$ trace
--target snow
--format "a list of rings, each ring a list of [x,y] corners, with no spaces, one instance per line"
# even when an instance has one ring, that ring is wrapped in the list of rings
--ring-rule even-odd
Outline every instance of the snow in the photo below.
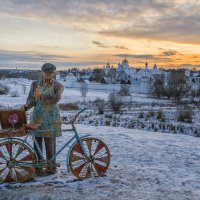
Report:
[[[57,160],[61,165],[56,174],[43,177],[36,177],[35,180],[27,183],[0,184],[0,199],[39,199],[72,199],[111,200],[115,199],[124,200],[128,199],[147,200],[158,200],[162,199],[177,200],[200,200],[200,167],[199,163],[200,155],[200,139],[187,135],[154,132],[123,128],[121,127],[101,126],[77,124],[76,126],[80,135],[88,133],[95,137],[102,139],[109,147],[111,154],[111,163],[109,168],[105,177],[101,177],[78,181],[72,172],[67,172],[66,165],[66,161],[67,149],[64,149],[58,156]],[[31,82],[26,79],[18,79],[14,80],[6,80],[6,84],[11,87],[12,91],[18,90],[20,97],[11,97],[9,95],[0,95],[0,106],[5,107],[12,107],[18,108],[25,103]],[[148,104],[162,102],[167,104],[166,100],[157,100],[149,98],[143,95],[132,94],[132,99],[127,99],[146,104],[134,110],[138,113],[144,110],[152,109]],[[65,88],[61,103],[78,102],[83,101],[79,90]],[[85,100],[87,102],[95,99],[98,97],[108,99],[109,92],[99,91],[89,91]],[[72,136],[72,133],[63,133],[63,136],[57,139],[57,150]],[[23,95],[22,88],[22,84],[27,85],[27,92]],[[88,116],[83,113],[81,117],[90,120]],[[66,112],[62,111],[62,114],[71,114],[71,112]],[[133,112],[130,108],[127,112]],[[195,124],[200,124],[196,120]],[[164,107],[170,111],[170,108]],[[169,117],[174,114],[168,114]],[[126,116],[122,116],[126,120]],[[30,137],[30,144],[32,142]]]
[[[200,167],[199,163],[200,153],[200,140],[194,137],[183,135],[179,135],[141,131],[116,127],[97,127],[77,125],[77,128],[80,133],[88,133],[103,140],[108,146],[111,152],[111,164],[105,177],[89,179],[78,182],[71,172],[67,172],[65,164],[66,156],[66,149],[58,157],[58,161],[62,164],[58,170],[57,174],[43,177],[36,177],[34,181],[28,183],[4,184],[0,185],[1,199],[93,199],[144,199],[142,200],[152,199],[156,200],[165,199],[183,200],[186,199],[197,200],[200,196]],[[63,136],[59,138],[57,143],[58,148],[64,143],[64,139],[69,139],[69,133],[63,133]]]

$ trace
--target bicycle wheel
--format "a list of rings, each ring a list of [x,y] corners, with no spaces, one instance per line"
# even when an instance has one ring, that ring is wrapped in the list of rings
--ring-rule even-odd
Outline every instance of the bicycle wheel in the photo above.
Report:
[[[69,155],[69,165],[72,172],[78,179],[82,179],[91,177],[104,176],[109,166],[110,162],[110,154],[109,150],[107,146],[104,142],[99,139],[95,138],[85,138],[81,139],[82,142],[87,155],[88,156],[84,156],[84,154],[78,141],[72,148]]]
[[[24,182],[29,181],[32,177],[32,176],[35,171],[34,167],[30,165],[35,162],[34,155],[34,154],[30,147],[22,142],[17,140],[5,140],[1,142],[0,143],[0,182],[6,182],[4,183],[15,182]]]

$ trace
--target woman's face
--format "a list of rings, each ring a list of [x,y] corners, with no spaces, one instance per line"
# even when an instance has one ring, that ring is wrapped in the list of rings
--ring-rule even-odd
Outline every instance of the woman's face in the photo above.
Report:
[[[47,72],[43,73],[43,77],[46,79],[50,79],[48,80],[53,79],[54,73],[45,73]]]

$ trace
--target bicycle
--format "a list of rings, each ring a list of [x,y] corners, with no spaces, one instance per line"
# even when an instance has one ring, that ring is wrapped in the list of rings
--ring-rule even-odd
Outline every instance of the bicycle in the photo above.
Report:
[[[27,122],[25,110],[21,109],[15,110],[1,110],[0,117],[1,121],[1,125],[3,129],[0,133],[0,137],[5,139],[0,139],[0,182],[6,182],[4,183],[15,182],[25,182],[29,180],[35,173],[35,168],[39,168],[47,171],[51,171],[52,167],[56,165],[53,161],[66,147],[70,145],[69,149],[67,153],[67,161],[66,163],[68,172],[70,169],[74,175],[80,180],[87,178],[93,177],[104,176],[109,166],[110,162],[110,153],[108,148],[106,144],[101,140],[97,138],[93,137],[88,137],[91,135],[87,134],[80,137],[75,126],[75,122],[77,118],[86,108],[77,113],[71,121],[67,122],[54,122],[72,126],[72,128],[61,130],[64,132],[71,131],[75,134],[67,141],[64,144],[51,158],[50,160],[46,160],[43,155],[35,138],[34,131],[38,129],[40,125],[36,124],[27,124]],[[38,157],[34,149],[31,144],[26,141],[31,135],[37,150],[41,158],[39,161]],[[24,137],[23,139],[16,137]]]

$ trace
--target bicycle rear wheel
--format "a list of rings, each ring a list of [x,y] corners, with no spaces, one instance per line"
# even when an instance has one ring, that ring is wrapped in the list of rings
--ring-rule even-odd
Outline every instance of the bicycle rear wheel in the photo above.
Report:
[[[35,172],[35,168],[30,165],[35,162],[34,152],[32,150],[29,146],[22,142],[18,140],[14,140],[10,139],[12,140],[5,140],[0,142],[0,182],[6,182],[4,183],[15,182],[25,182],[30,180]]]
[[[78,141],[72,148],[70,152],[69,159],[69,165],[72,172],[78,179],[83,179],[87,178],[100,176],[104,176],[109,166],[110,162],[110,153],[108,148],[106,144],[101,140],[97,138],[96,138],[88,137],[90,138],[85,138],[81,139],[82,142],[87,155],[86,157],[83,152],[79,143]]]

